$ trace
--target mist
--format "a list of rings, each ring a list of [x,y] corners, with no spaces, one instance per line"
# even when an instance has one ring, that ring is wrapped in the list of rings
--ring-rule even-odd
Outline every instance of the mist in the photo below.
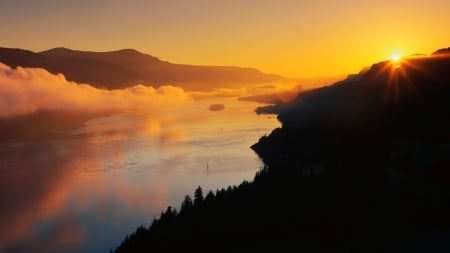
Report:
[[[138,84],[129,88],[118,90],[110,90],[95,88],[90,85],[68,81],[63,74],[54,75],[44,69],[38,68],[28,68],[18,67],[14,69],[4,64],[0,63],[0,117],[10,117],[32,113],[45,110],[87,110],[91,111],[102,110],[118,110],[135,109],[152,110],[164,106],[176,105],[191,100],[191,96],[181,88],[168,85],[155,88]]]

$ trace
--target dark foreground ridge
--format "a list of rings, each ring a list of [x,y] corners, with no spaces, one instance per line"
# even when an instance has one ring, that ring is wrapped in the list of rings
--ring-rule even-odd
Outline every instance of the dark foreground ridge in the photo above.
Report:
[[[238,186],[209,193],[204,197],[200,187],[196,190],[193,200],[187,195],[179,212],[170,207],[148,227],[141,227],[125,239],[114,252],[400,252],[450,252],[450,127],[450,58],[445,49],[430,57],[404,59],[400,64],[382,62],[374,65],[366,72],[330,86],[303,93],[289,103],[270,109],[278,113],[283,126],[264,137],[252,147],[264,160],[267,166],[258,172],[253,182],[244,182]]]

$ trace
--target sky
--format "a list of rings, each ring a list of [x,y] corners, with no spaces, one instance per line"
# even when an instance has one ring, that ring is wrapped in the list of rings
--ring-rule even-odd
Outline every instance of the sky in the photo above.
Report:
[[[417,53],[429,54],[438,49],[450,46],[450,14],[450,0],[377,0],[190,0],[4,0],[0,0],[0,46],[40,51],[61,46],[79,50],[104,51],[133,48],[171,62],[201,65],[225,65],[255,67],[265,72],[282,74],[287,77],[320,77],[354,73],[375,62],[388,59],[395,53],[406,55]]]

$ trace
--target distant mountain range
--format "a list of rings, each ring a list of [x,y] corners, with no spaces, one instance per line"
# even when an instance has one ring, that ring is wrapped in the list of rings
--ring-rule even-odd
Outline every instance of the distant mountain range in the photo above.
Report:
[[[157,86],[170,84],[182,87],[187,90],[208,90],[219,87],[234,88],[258,84],[271,83],[285,79],[280,75],[263,73],[256,69],[227,66],[200,66],[181,64],[176,64],[161,60],[156,57],[130,49],[107,52],[98,52],[78,51],[60,47],[41,52],[34,52],[22,49],[0,48],[0,62],[14,68],[18,66],[43,68],[54,74],[63,73],[68,80],[83,83],[88,83],[96,87],[111,89],[118,89],[132,86],[139,83],[146,85]]]

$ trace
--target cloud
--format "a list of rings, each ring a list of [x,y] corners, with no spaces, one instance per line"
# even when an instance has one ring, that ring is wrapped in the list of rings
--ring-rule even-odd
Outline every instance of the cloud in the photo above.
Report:
[[[37,68],[26,68],[18,67],[15,69],[0,63],[0,117],[7,117],[31,113],[42,110],[100,110],[123,109],[153,109],[160,106],[170,106],[181,102],[190,100],[190,95],[181,88],[170,86],[162,86],[157,89],[139,84],[129,88],[120,90],[104,90],[93,87],[87,84],[80,84],[68,81],[62,74],[54,75],[43,69]]]

